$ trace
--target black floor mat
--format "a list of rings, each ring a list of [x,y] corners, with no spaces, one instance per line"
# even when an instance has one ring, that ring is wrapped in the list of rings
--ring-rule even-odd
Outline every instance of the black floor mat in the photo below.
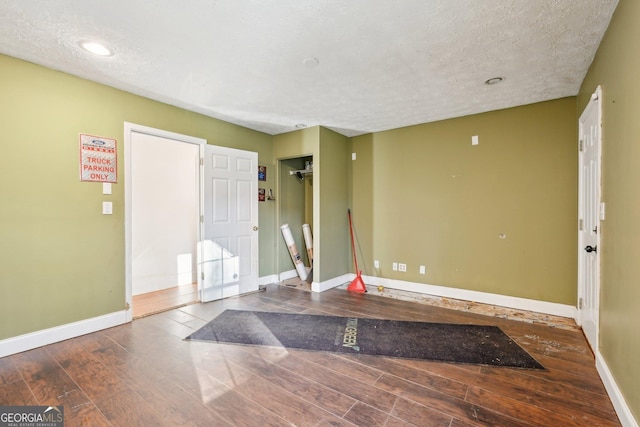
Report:
[[[232,310],[226,310],[206,325],[185,339],[191,340],[208,341],[290,348],[342,353],[376,355],[404,358],[423,359],[470,364],[477,364],[535,369],[545,369],[540,364],[496,326],[416,322],[330,316]]]

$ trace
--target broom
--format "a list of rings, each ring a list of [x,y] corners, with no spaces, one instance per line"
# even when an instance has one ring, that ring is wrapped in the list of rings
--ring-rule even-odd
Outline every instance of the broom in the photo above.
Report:
[[[351,214],[350,209],[348,209],[348,213],[350,232],[352,248],[354,260],[355,268],[357,276],[350,284],[347,288],[347,290],[352,292],[363,293],[367,292],[366,286],[361,276],[361,272],[358,268],[354,237],[353,230]]]

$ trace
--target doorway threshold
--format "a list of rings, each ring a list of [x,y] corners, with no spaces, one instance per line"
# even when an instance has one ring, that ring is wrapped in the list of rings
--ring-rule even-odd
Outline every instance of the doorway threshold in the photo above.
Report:
[[[132,303],[133,314],[132,316],[134,320],[140,318],[189,305],[195,303],[199,302],[197,284],[191,284],[187,285],[183,285],[133,296]]]

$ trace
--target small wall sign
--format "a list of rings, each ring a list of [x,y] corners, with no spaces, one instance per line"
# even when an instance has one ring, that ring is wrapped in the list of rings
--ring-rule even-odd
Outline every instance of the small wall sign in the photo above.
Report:
[[[258,180],[261,181],[266,181],[267,167],[265,166],[258,166]]]
[[[80,134],[80,181],[117,183],[117,141],[114,139],[85,134]]]

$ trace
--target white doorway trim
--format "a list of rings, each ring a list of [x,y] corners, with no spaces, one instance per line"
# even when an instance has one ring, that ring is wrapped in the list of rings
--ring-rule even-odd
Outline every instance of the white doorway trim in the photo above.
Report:
[[[131,308],[133,296],[132,263],[132,182],[132,154],[131,150],[132,144],[132,133],[139,133],[160,137],[186,143],[195,144],[199,145],[199,157],[202,159],[204,155],[204,146],[208,143],[205,139],[194,137],[136,124],[124,122],[124,143],[125,181],[124,180],[125,203],[125,295],[127,307],[126,321],[131,321],[133,316]],[[198,198],[199,205],[198,210],[202,216],[203,198],[203,169],[201,164],[199,169]],[[202,231],[202,225],[198,222],[198,241],[201,241]],[[202,287],[198,276],[198,288]]]

